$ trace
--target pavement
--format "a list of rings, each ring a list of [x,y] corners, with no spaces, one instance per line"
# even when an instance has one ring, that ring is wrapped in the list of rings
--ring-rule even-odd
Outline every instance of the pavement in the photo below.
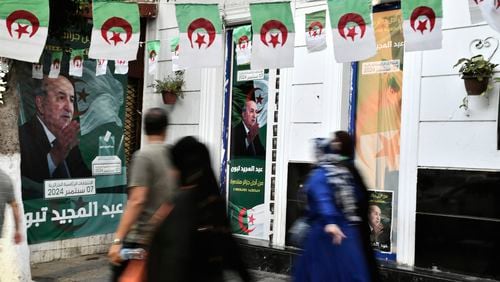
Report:
[[[98,255],[91,255],[68,259],[59,260],[47,263],[35,264],[31,266],[32,276],[32,280],[38,282],[78,282],[82,281],[89,282],[109,282],[111,273],[109,265],[106,257],[103,253]],[[251,270],[256,282],[282,282],[291,280],[288,276],[273,273]],[[227,273],[225,281],[228,282],[234,282],[241,281],[232,273]]]

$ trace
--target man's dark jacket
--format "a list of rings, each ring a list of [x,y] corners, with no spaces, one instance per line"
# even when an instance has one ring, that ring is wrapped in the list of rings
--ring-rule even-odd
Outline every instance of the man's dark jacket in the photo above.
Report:
[[[19,133],[21,152],[21,175],[35,182],[42,183],[44,180],[54,178],[65,178],[60,176],[50,176],[48,164],[47,155],[51,149],[51,146],[42,125],[36,116],[29,121],[22,125],[19,129]],[[74,178],[91,177],[91,172],[84,163],[78,146],[75,146],[69,153],[65,160],[69,171],[70,177]],[[38,189],[37,191],[26,189],[23,184],[23,199],[44,198],[43,190]]]
[[[231,153],[236,156],[265,156],[265,150],[260,140],[259,136],[255,137],[252,143],[255,150],[252,150],[250,145],[247,148],[245,140],[247,135],[243,122],[232,128],[231,139],[231,146],[232,150]]]

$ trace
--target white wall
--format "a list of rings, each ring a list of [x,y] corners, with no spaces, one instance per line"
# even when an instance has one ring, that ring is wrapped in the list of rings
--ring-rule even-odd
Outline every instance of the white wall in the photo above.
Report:
[[[458,108],[466,94],[462,80],[453,66],[459,58],[471,56],[469,49],[470,42],[475,39],[482,39],[492,36],[498,39],[500,35],[483,22],[475,26],[470,25],[467,1],[444,0],[443,48],[439,50],[423,52],[420,78],[414,79],[421,79],[418,160],[418,165],[424,167],[466,169],[500,169],[500,151],[497,151],[496,145],[499,85],[491,85],[495,87],[489,93],[489,98],[473,96],[469,98],[469,117],[463,109]],[[492,57],[492,62],[500,62],[500,53]],[[484,53],[487,58],[492,48]]]
[[[471,26],[469,12],[468,1],[443,0],[443,47],[439,50],[405,53],[405,63],[403,87],[400,171],[398,206],[398,227],[397,232],[398,238],[405,238],[397,241],[397,259],[399,263],[414,265],[417,170],[421,166],[436,169],[447,169],[500,170],[500,153],[496,149],[498,101],[499,86],[495,84],[488,97],[469,97],[469,116],[459,107],[466,94],[462,80],[453,66],[459,58],[471,56],[469,49],[470,42],[475,39],[483,39],[492,36],[498,39],[500,35],[483,22]],[[500,63],[500,55],[496,54],[492,59],[493,63]]]

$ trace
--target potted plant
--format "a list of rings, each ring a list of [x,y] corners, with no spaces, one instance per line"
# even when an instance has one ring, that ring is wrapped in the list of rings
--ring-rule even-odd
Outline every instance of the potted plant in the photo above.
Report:
[[[480,95],[486,92],[490,78],[493,76],[494,68],[499,64],[494,64],[489,61],[484,59],[483,55],[477,55],[470,58],[462,58],[458,60],[454,67],[460,66],[459,72],[462,76],[465,85],[466,91],[468,95]]]
[[[184,73],[181,71],[177,71],[173,75],[169,75],[162,79],[157,79],[151,86],[155,88],[155,93],[159,93],[162,94],[163,102],[166,104],[175,104],[177,97],[184,98],[184,93],[181,91],[185,83],[184,78]]]

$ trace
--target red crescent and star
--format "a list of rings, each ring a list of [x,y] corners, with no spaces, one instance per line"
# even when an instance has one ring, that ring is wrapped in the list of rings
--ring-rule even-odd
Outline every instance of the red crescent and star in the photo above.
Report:
[[[190,42],[192,48],[194,48],[193,41],[193,34],[194,34],[196,30],[196,39],[194,42],[198,45],[198,49],[201,49],[203,45],[206,45],[205,48],[209,48],[213,43],[215,39],[216,35],[216,31],[215,27],[212,22],[205,18],[199,18],[192,21],[189,25],[187,29],[187,35]],[[200,30],[204,31],[200,33]],[[208,39],[208,42],[206,40]],[[208,38],[207,37],[208,34]]]
[[[322,34],[323,24],[322,26],[321,22],[315,21],[310,24],[308,28],[309,34],[311,37],[315,37]]]
[[[429,30],[429,32],[432,32],[435,26],[436,15],[433,9],[429,7],[425,6],[421,6],[414,9],[410,17],[410,22],[411,26],[414,31],[420,31],[423,36],[425,30]],[[426,17],[426,19],[422,20],[420,18],[422,17]],[[418,20],[418,25],[419,26],[415,27],[417,22]],[[428,22],[429,24],[429,29],[428,26]]]
[[[239,213],[238,217],[238,221],[240,228],[244,233],[248,234],[254,230],[256,228],[248,229],[243,222],[243,218],[245,215],[247,210],[246,208],[242,208]],[[252,214],[249,219],[249,223],[253,224],[253,220],[256,220],[252,217],[254,216]],[[251,223],[250,221],[251,219]]]
[[[269,42],[272,46],[274,49],[279,43],[282,47],[286,43],[288,36],[288,30],[286,26],[281,22],[277,20],[269,20],[262,25],[260,32],[261,41],[263,42],[265,46],[269,46]],[[268,33],[270,38],[268,42],[267,38]],[[281,41],[280,43],[279,36],[281,33]]]
[[[16,10],[7,16],[6,21],[6,25],[10,36],[13,37],[12,32],[12,24],[17,23],[17,29],[13,31],[18,32],[18,36],[17,40],[21,38],[23,34],[29,34],[30,38],[34,36],[39,29],[40,23],[37,17],[32,13],[28,11],[24,10]],[[30,25],[24,25],[17,22],[15,22],[19,20],[26,20],[30,22]],[[29,33],[27,29],[31,24],[31,33]]]
[[[132,27],[128,21],[122,18],[118,17],[111,17],[104,22],[101,27],[101,35],[107,43],[111,45],[111,41],[113,41],[115,46],[120,42],[127,44],[131,38],[132,34]],[[126,39],[124,40],[120,37],[121,33],[113,31],[111,37],[108,38],[108,32],[114,28],[120,28],[125,31]]]
[[[354,42],[357,35],[359,35],[359,38],[363,38],[365,34],[366,30],[366,23],[362,16],[356,13],[347,13],[340,18],[338,22],[338,31],[341,36],[342,37],[347,40],[347,37],[350,37],[353,42]],[[362,34],[356,33],[356,27],[358,27]],[[348,23],[354,23],[354,25],[348,27]],[[345,34],[346,27],[348,32]]]

